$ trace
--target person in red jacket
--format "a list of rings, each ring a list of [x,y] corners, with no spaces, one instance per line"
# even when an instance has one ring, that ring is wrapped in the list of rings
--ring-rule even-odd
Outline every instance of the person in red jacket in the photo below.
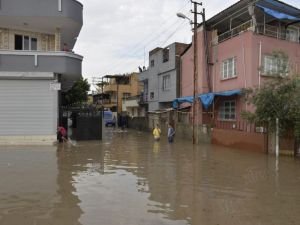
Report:
[[[67,132],[65,128],[61,126],[60,125],[57,129],[57,138],[60,143],[63,142],[67,142],[68,140],[67,136]]]

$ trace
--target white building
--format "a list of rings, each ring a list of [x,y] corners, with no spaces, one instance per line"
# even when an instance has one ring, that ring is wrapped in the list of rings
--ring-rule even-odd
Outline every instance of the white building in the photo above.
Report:
[[[72,50],[79,34],[83,23],[82,15],[83,5],[75,0],[0,0],[0,143],[8,144],[45,143],[53,143],[56,139],[56,128],[59,122],[59,108],[61,100],[61,95],[69,89],[75,81],[81,77],[82,56],[75,54]]]

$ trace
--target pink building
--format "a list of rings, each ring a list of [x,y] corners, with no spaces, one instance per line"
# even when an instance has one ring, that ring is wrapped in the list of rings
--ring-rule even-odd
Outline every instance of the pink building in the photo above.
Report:
[[[211,104],[207,103],[205,108],[203,100],[199,105],[199,123],[206,124],[210,123],[227,122],[231,125],[241,120],[241,112],[244,110],[254,110],[250,108],[252,107],[245,104],[240,93],[243,88],[258,87],[264,83],[266,79],[272,79],[272,76],[277,75],[279,70],[277,60],[272,54],[275,51],[283,51],[288,57],[288,71],[284,75],[300,72],[300,45],[299,41],[300,33],[300,10],[277,0],[241,0],[235,4],[206,21],[206,31],[203,31],[203,25],[199,26],[198,31],[198,93],[207,99],[212,100]],[[181,97],[193,96],[193,44],[181,58],[182,67],[181,80]],[[205,45],[208,49],[208,54],[205,53]],[[185,106],[190,103],[184,103],[180,106]],[[205,42],[204,35],[208,35]]]

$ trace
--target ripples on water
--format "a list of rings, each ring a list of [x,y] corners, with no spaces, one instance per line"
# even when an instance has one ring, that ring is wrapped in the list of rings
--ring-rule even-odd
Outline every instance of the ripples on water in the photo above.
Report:
[[[112,225],[183,225],[187,224],[220,225],[266,225],[300,224],[300,170],[299,161],[289,158],[280,158],[278,163],[274,157],[260,154],[227,149],[220,147],[205,145],[194,147],[189,142],[176,140],[174,144],[168,144],[164,138],[159,142],[154,142],[150,134],[131,131],[127,133],[118,133],[108,132],[105,140],[101,142],[82,142],[75,145],[52,147],[0,147],[0,224],[30,224],[69,225],[74,224],[91,225],[95,224]]]

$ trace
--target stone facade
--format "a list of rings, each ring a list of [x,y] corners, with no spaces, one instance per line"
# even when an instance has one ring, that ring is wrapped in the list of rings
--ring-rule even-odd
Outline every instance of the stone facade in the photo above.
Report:
[[[14,42],[14,35],[16,34],[29,36],[35,38],[37,38],[38,42],[37,50],[40,51],[55,51],[56,43],[55,45],[56,36],[51,34],[48,34],[33,32],[21,30],[8,29],[4,28],[0,28],[0,50],[13,50],[15,49]],[[60,35],[57,35],[57,40],[59,40]],[[57,44],[57,48],[58,47],[62,46],[59,44]],[[59,52],[60,48],[58,48]]]
[[[8,29],[0,28],[0,49],[9,49],[9,31]]]

